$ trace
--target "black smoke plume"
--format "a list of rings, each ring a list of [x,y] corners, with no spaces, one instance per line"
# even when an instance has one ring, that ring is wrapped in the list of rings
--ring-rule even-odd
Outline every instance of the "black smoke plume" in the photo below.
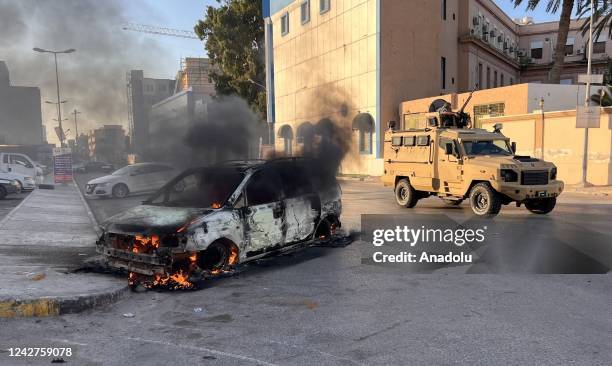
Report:
[[[62,99],[68,100],[63,109],[63,118],[72,117],[68,114],[76,107],[83,113],[79,116],[79,133],[104,124],[122,124],[127,127],[126,72],[132,69],[143,69],[149,75],[157,76],[161,70],[174,69],[178,61],[169,58],[161,47],[149,37],[145,40],[136,33],[122,30],[121,26],[129,21],[123,12],[129,2],[118,0],[54,0],[50,1],[28,0],[0,0],[0,60],[6,61],[11,74],[12,85],[37,86],[41,89],[42,102],[56,100],[55,70],[52,55],[34,52],[32,48],[37,47],[52,50],[76,49],[76,53],[58,56]],[[56,107],[43,103],[43,122],[47,124],[47,130],[52,131],[50,126],[55,125]],[[68,138],[74,137],[73,118],[64,123],[72,130]],[[139,11],[155,17],[153,12],[140,4]]]

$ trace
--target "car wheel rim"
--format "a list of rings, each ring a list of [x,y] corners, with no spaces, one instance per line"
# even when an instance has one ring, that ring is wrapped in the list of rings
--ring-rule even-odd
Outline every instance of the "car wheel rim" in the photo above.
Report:
[[[408,191],[405,187],[401,187],[399,191],[399,197],[401,201],[403,201],[407,200],[408,192]]]
[[[485,194],[481,193],[477,193],[474,197],[474,205],[477,210],[477,211],[481,212],[486,210],[488,206],[488,198]]]

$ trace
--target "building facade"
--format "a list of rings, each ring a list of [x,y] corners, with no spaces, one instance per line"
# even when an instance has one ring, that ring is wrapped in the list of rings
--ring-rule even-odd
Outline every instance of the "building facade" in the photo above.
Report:
[[[149,120],[148,115],[152,105],[173,95],[175,87],[175,81],[170,79],[161,79],[145,78],[142,70],[131,70],[127,75],[127,92],[128,106],[129,134],[131,138],[131,149],[136,153],[141,153],[149,145]]]
[[[189,57],[181,60],[181,68],[178,72],[176,78],[176,83],[174,93],[179,93],[190,89],[197,94],[211,96],[215,95],[215,87],[210,75],[212,70],[212,66],[208,58],[197,58]]]
[[[0,145],[41,145],[47,140],[43,138],[41,102],[40,89],[37,87],[31,87],[15,86],[11,85],[8,67],[4,61],[0,61]]]
[[[380,175],[382,171],[382,136],[389,121],[401,121],[400,103],[406,101],[439,95],[449,95],[476,89],[487,89],[508,86],[524,82],[541,83],[546,81],[552,64],[552,53],[556,40],[556,23],[533,24],[529,19],[512,20],[492,0],[266,0],[264,4],[268,62],[267,69],[273,71],[268,86],[275,129],[277,151],[298,155],[319,122],[328,118],[352,130],[351,150],[341,168],[343,173]],[[567,65],[562,76],[563,83],[576,82],[577,75],[587,71],[584,56],[584,41],[578,29],[581,21],[573,21],[567,48]],[[605,35],[596,42],[596,53],[595,72],[604,72],[606,55],[612,55]]]
[[[88,138],[88,147],[90,159],[96,161],[101,161],[113,163],[124,163],[126,158],[126,137],[124,129],[121,125],[104,125],[103,127],[90,131]]]

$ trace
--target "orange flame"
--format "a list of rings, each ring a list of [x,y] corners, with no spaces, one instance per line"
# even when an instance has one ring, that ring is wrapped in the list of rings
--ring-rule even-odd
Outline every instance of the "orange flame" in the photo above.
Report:
[[[217,202],[213,202],[215,203],[212,203],[211,207],[214,209],[218,209],[221,208],[221,204]]]

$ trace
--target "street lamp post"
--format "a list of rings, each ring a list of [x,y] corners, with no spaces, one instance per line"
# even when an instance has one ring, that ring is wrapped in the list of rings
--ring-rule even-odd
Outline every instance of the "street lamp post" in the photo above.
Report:
[[[56,77],[57,105],[57,113],[58,117],[57,119],[59,124],[60,134],[59,139],[60,137],[60,144],[62,147],[65,146],[63,133],[61,113],[61,106],[62,102],[60,102],[60,89],[58,68],[57,59],[57,55],[62,53],[66,54],[75,52],[75,49],[69,49],[61,51],[57,51],[47,50],[37,47],[32,49],[36,52],[45,53],[51,53],[54,55],[55,69]]]
[[[594,0],[590,1],[591,10],[590,19],[589,33],[588,50],[587,77],[586,90],[585,105],[587,108],[590,104],[590,93],[591,85],[592,67],[593,45],[593,27],[594,15],[595,7]],[[588,186],[587,174],[588,160],[589,129],[587,124],[584,130],[584,145],[583,150],[582,173],[582,177],[581,186]]]
[[[274,137],[273,122],[271,118],[270,104],[268,103],[267,119],[268,131],[268,140],[269,145],[274,145]],[[250,78],[246,80],[254,85],[255,85],[261,88],[265,91],[268,96],[269,94],[268,88],[264,85]]]

